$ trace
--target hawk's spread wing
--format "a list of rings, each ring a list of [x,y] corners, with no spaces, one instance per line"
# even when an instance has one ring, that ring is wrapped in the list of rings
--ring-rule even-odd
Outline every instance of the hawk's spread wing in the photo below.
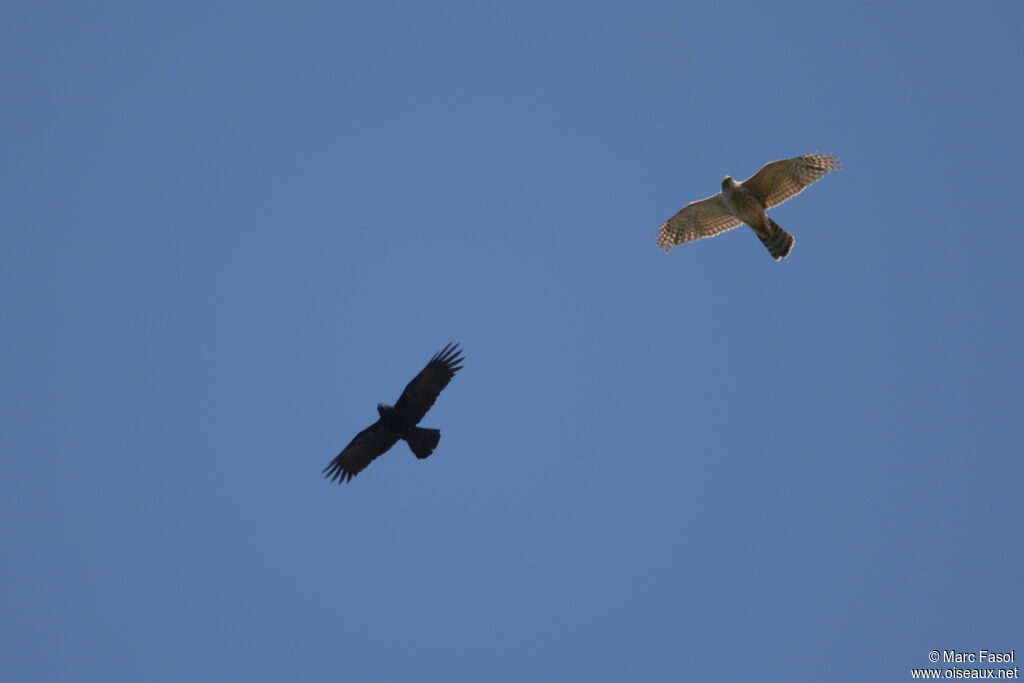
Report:
[[[413,424],[419,423],[435,402],[439,394],[449,383],[457,371],[461,369],[463,358],[457,344],[448,343],[441,351],[434,355],[424,368],[407,386],[395,405],[395,410]]]
[[[383,425],[381,419],[377,422],[360,432],[322,472],[328,480],[342,482],[348,481],[364,469],[376,458],[389,450],[400,439],[397,431]]]
[[[695,240],[713,236],[741,225],[741,221],[730,213],[723,202],[720,193],[711,197],[688,204],[662,225],[658,233],[657,244],[668,253],[675,246]]]
[[[760,200],[765,209],[776,206],[801,193],[804,189],[830,172],[840,168],[839,159],[835,155],[813,153],[789,159],[772,162],[765,165],[756,173],[748,179],[742,182],[742,186]]]

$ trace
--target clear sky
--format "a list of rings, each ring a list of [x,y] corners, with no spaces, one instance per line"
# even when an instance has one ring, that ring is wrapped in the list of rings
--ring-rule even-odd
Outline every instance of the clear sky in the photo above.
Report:
[[[1019,3],[511,3],[7,2],[0,11],[0,377],[0,548],[0,681],[903,681],[936,649],[1024,651],[1021,520],[1024,244],[1019,188],[1024,6]],[[797,238],[791,257],[777,264],[747,227],[662,254],[654,243],[659,224],[686,203],[716,193],[725,174],[745,179],[765,162],[815,151],[839,154],[844,166],[771,214]],[[439,449],[419,462],[402,443],[345,486],[327,483],[319,472],[450,339],[462,343],[467,361],[422,424],[443,430]]]

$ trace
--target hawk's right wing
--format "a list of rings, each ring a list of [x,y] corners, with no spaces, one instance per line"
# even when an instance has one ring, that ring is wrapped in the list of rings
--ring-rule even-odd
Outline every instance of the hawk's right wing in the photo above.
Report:
[[[673,247],[692,241],[713,236],[741,225],[741,221],[729,212],[722,200],[721,194],[690,203],[661,225],[656,243],[668,253]]]
[[[439,352],[435,354],[424,368],[407,386],[394,406],[396,411],[412,424],[418,424],[433,405],[441,391],[447,386],[457,371],[461,369],[464,358],[458,344],[449,343]]]
[[[823,177],[832,170],[838,170],[840,166],[838,157],[830,154],[813,153],[794,158],[772,162],[765,165],[756,173],[748,179],[742,182],[742,186],[760,200],[765,209],[776,206],[799,194],[810,185]]]

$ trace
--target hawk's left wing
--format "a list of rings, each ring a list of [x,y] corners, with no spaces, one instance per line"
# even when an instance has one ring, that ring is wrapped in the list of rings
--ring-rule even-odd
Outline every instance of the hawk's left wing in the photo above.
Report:
[[[327,465],[322,472],[328,480],[342,482],[348,481],[364,469],[375,459],[389,450],[400,438],[399,432],[386,425],[380,419],[371,426],[363,430]]]
[[[722,200],[721,193],[711,197],[690,203],[661,225],[656,243],[668,253],[673,247],[692,241],[713,236],[741,225],[741,221],[733,216],[728,210]]]

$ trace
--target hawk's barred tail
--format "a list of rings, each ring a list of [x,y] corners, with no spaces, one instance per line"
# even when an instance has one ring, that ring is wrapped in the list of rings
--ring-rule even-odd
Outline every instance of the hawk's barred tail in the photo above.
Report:
[[[788,256],[795,242],[795,238],[789,233],[782,228],[772,219],[768,218],[769,231],[766,237],[759,232],[754,231],[768,250],[773,258],[778,261]]]
[[[440,435],[440,430],[435,429],[415,427],[410,432],[405,438],[406,441],[417,458],[423,459],[429,456],[439,443]]]

